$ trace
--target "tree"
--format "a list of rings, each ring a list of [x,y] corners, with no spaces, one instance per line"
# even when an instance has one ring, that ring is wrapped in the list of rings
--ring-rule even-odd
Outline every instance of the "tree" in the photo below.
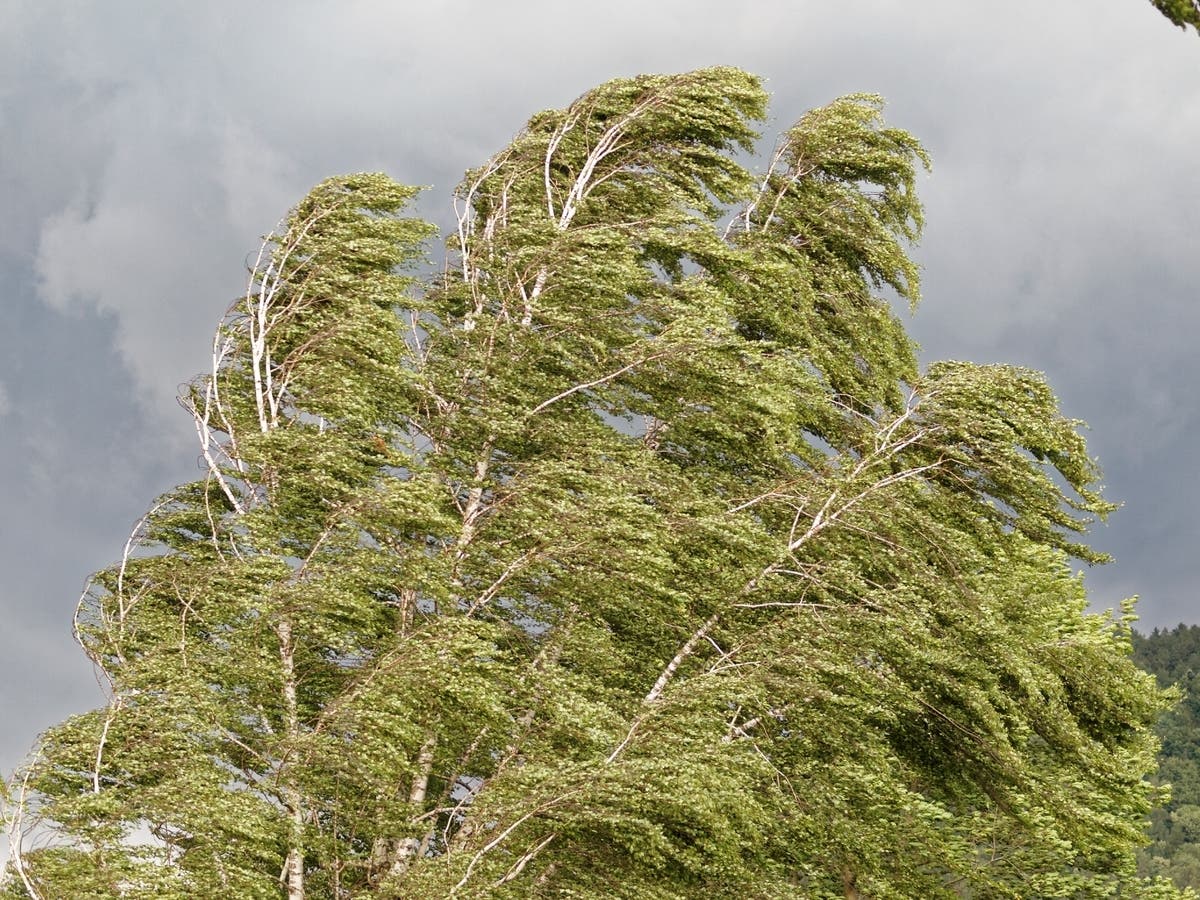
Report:
[[[14,783],[12,896],[174,897],[529,896],[661,897],[1178,896],[1169,885],[1135,881],[1134,854],[1153,798],[1154,722],[1165,697],[1131,662],[1128,620],[1090,615],[1068,559],[1102,560],[1079,539],[1091,518],[1107,514],[1083,440],[1037,372],[946,362],[919,373],[913,346],[883,293],[918,302],[918,269],[905,252],[923,224],[913,185],[926,154],[908,133],[883,125],[878,97],[853,95],[811,112],[785,133],[761,177],[739,165],[767,105],[759,79],[731,68],[607,82],[564,109],[539,113],[507,148],[467,176],[455,194],[458,221],[444,273],[419,287],[396,271],[418,260],[428,227],[402,215],[413,191],[380,176],[350,176],[317,186],[264,248],[247,290],[217,331],[213,369],[183,397],[200,434],[206,474],[161,499],[80,604],[79,640],[111,684],[109,706],[51,729]]]
[[[1187,25],[1191,25],[1195,30],[1200,31],[1200,0],[1150,0],[1154,7],[1174,24],[1186,30]]]

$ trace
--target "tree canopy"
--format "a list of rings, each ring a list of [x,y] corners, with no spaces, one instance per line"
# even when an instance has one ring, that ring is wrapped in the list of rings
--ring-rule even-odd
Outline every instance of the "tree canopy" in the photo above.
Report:
[[[853,94],[807,114],[781,136],[763,173],[744,168],[768,100],[758,78],[732,68],[609,81],[563,109],[537,113],[510,145],[466,176],[454,195],[457,222],[440,275],[417,278],[433,229],[405,211],[416,191],[376,174],[334,178],[314,188],[270,239],[214,338],[212,368],[183,394],[203,448],[203,476],[157,500],[114,566],[98,574],[78,607],[77,636],[109,686],[109,704],[51,729],[9,787],[14,851],[3,895],[17,897],[1020,897],[1178,897],[1168,884],[1137,881],[1133,861],[1153,800],[1154,720],[1168,699],[1131,661],[1129,620],[1091,614],[1071,559],[1103,561],[1083,540],[1088,523],[1109,513],[1077,422],[1063,416],[1042,376],[1026,369],[943,361],[923,372],[892,300],[917,304],[920,271],[907,252],[923,226],[914,183],[928,158],[914,137],[883,122],[880,98]]]

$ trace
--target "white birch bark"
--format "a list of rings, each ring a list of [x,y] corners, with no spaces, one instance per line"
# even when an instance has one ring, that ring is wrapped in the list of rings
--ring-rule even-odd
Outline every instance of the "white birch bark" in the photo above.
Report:
[[[282,879],[286,892],[287,900],[305,900],[303,829],[305,824],[305,811],[302,797],[289,773],[284,772],[282,793],[290,824],[289,845],[285,859]],[[299,725],[297,695],[297,681],[292,626],[289,620],[283,619],[275,626],[280,648],[282,691],[285,719],[286,739],[290,742],[295,741],[299,734]]]

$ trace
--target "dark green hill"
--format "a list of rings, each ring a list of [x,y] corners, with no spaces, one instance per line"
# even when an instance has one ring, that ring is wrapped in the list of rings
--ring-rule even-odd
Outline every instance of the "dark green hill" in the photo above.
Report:
[[[1177,685],[1182,694],[1180,703],[1162,717],[1157,728],[1162,744],[1158,779],[1172,785],[1172,796],[1168,806],[1153,811],[1149,832],[1152,843],[1139,854],[1139,871],[1144,874],[1169,876],[1181,887],[1200,888],[1200,625],[1180,625],[1168,630],[1155,629],[1147,635],[1133,633],[1134,658],[1139,666],[1155,675],[1162,686]]]

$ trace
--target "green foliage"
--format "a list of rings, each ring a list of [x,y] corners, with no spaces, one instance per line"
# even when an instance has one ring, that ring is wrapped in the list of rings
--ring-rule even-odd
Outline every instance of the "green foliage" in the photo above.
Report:
[[[1196,0],[1151,0],[1152,5],[1175,25],[1185,29],[1189,24],[1200,33],[1200,2]]]
[[[1041,897],[1178,896],[1171,887],[1136,881],[1133,856],[1157,790],[1147,782],[1164,695],[1130,662],[1128,622],[1090,614],[1069,557],[1099,561],[1079,536],[1108,510],[1081,437],[1037,372],[945,362],[924,373],[884,290],[917,302],[919,270],[906,253],[923,224],[914,182],[927,157],[912,136],[883,124],[879,98],[857,94],[810,113],[787,131],[762,176],[738,163],[767,107],[758,78],[721,68],[609,82],[562,110],[539,113],[509,147],[467,176],[455,195],[459,221],[444,274],[418,286],[403,271],[421,258],[429,227],[402,214],[414,192],[381,176],[349,176],[318,185],[271,240],[216,336],[213,368],[184,397],[202,437],[206,474],[158,501],[116,566],[99,574],[79,610],[79,639],[112,686],[109,706],[51,729],[26,773],[14,827],[38,845],[21,848],[8,889],[43,896],[531,897]]]
[[[1200,626],[1181,625],[1169,630],[1154,629],[1149,635],[1133,634],[1134,658],[1138,665],[1156,676],[1160,686],[1174,689],[1180,696],[1179,702],[1161,716],[1155,728],[1162,744],[1155,782],[1170,786],[1171,797],[1167,805],[1152,811],[1149,830],[1150,844],[1139,853],[1139,871],[1170,878],[1181,887],[1200,888],[1200,743],[1196,740],[1200,729],[1200,696],[1195,674],[1200,671]]]

